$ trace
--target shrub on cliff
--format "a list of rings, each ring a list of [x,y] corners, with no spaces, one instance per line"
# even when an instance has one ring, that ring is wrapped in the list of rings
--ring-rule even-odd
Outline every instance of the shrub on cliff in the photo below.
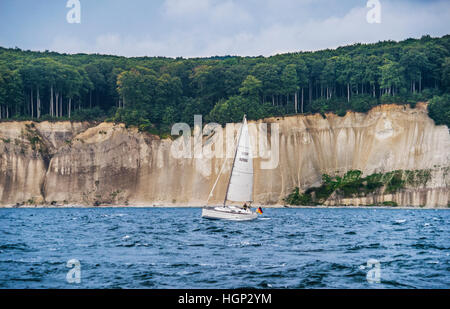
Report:
[[[428,108],[429,112],[429,116],[434,120],[436,125],[445,125],[450,128],[450,94],[445,94],[441,96],[435,96],[430,100]]]
[[[370,109],[378,104],[377,99],[372,97],[373,96],[366,94],[362,94],[364,95],[356,95],[352,98],[350,102],[351,104],[351,109],[357,112],[368,112]]]
[[[150,131],[153,127],[148,118],[147,113],[143,112],[139,112],[135,110],[122,109],[118,109],[113,117],[107,120],[115,122],[121,122],[126,124],[126,126],[133,126],[139,128],[140,131]]]
[[[71,120],[78,121],[88,121],[99,120],[104,119],[104,116],[105,112],[99,107],[93,107],[95,108],[87,109],[82,109],[74,111]]]
[[[381,193],[388,194],[392,194],[400,190],[405,188],[406,185],[415,187],[424,186],[431,178],[431,174],[430,170],[424,170],[404,171],[400,170],[384,173],[376,173],[362,178],[362,172],[358,170],[350,170],[343,177],[337,176],[333,177],[325,174],[322,177],[322,186],[307,189],[304,193],[300,193],[299,188],[295,188],[291,194],[286,197],[284,201],[290,205],[323,205],[334,193],[339,197],[345,198],[362,197],[375,193],[378,189]]]
[[[304,194],[300,194],[299,189],[300,188],[296,187],[291,194],[287,196],[284,200],[288,205],[293,205],[310,206],[315,204],[311,195],[311,194],[306,193]]]
[[[209,114],[207,118],[208,121],[216,122],[223,125],[229,122],[241,122],[244,114],[246,114],[248,119],[252,120],[264,118],[282,114],[282,111],[273,106],[269,103],[260,104],[257,98],[253,97],[246,97],[238,95],[237,96],[233,96],[227,100],[223,99],[216,104]]]

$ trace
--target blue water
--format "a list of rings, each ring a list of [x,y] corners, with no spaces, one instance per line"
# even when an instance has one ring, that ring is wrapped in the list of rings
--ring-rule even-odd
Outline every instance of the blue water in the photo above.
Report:
[[[117,208],[113,209],[0,209],[0,288],[450,288],[450,210],[345,209],[266,209],[263,216],[252,222],[212,221],[200,218],[201,209],[154,209]],[[81,262],[81,284],[70,284],[66,281],[67,261],[75,258]],[[370,258],[380,261],[380,283],[369,283],[366,278],[367,268],[362,269]]]

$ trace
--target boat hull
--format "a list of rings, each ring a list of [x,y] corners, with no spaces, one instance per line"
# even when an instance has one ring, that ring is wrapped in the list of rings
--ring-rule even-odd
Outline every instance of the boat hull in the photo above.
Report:
[[[222,220],[239,221],[249,221],[257,219],[258,216],[255,212],[247,211],[225,207],[204,207],[202,210],[202,217],[208,219]]]

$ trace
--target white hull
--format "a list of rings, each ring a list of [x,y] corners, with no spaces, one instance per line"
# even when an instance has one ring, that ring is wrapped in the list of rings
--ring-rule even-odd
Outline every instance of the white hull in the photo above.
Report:
[[[234,207],[230,207],[204,207],[202,210],[202,217],[209,219],[219,219],[235,221],[248,221],[257,219],[258,214],[249,210],[244,210],[240,208]]]

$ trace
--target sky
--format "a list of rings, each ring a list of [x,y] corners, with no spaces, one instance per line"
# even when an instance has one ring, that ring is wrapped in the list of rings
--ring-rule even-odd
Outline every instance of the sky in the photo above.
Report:
[[[81,6],[79,23],[69,23],[66,17],[71,8],[66,7],[68,0],[0,0],[0,47],[18,47],[25,50],[47,50],[65,53],[95,53],[125,56],[205,57],[229,55],[252,56],[268,56],[280,53],[317,50],[358,43],[372,43],[385,40],[401,40],[409,38],[418,38],[427,34],[437,38],[450,33],[450,0],[425,1],[413,0],[369,0],[380,4],[380,23],[369,23],[366,16],[373,6],[367,7],[368,0],[78,0]]]

